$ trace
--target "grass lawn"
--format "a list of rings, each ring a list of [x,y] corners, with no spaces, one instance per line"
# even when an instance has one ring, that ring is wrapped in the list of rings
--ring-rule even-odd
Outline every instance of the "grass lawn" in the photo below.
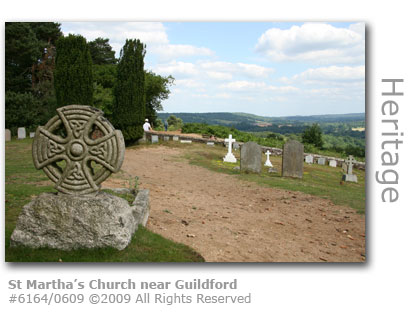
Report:
[[[237,163],[226,163],[222,161],[223,157],[227,152],[227,148],[220,146],[209,147],[203,144],[194,144],[190,145],[174,142],[170,142],[165,144],[174,147],[183,148],[185,151],[184,156],[191,164],[201,166],[213,171],[234,175],[238,178],[248,181],[252,181],[268,187],[302,192],[331,200],[334,204],[347,206],[357,210],[357,214],[365,214],[365,171],[361,170],[353,170],[358,178],[358,183],[347,182],[341,184],[343,171],[340,167],[334,168],[327,165],[309,164],[304,164],[304,173],[302,179],[290,178],[285,178],[281,177],[282,157],[270,157],[272,164],[279,171],[276,173],[268,173],[268,168],[263,166],[261,174],[245,174],[234,168],[240,166],[240,151],[233,151],[238,161]],[[262,161],[265,162],[267,156],[263,155]]]
[[[51,249],[9,248],[10,238],[15,226],[19,215],[23,206],[29,202],[32,198],[44,192],[55,192],[51,182],[42,170],[36,170],[33,165],[31,153],[31,138],[22,140],[13,140],[5,143],[5,261],[10,262],[132,262],[203,262],[204,260],[199,254],[187,246],[171,241],[140,226],[134,235],[130,244],[127,248],[121,251],[113,248],[96,249],[90,250],[89,249],[66,251]]]

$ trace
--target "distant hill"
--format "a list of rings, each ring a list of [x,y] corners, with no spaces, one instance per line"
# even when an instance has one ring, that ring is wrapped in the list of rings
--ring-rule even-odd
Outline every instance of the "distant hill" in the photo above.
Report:
[[[323,122],[328,123],[358,122],[365,121],[365,113],[337,114],[302,116],[270,117],[261,116],[245,113],[229,113],[221,112],[219,113],[158,113],[158,117],[163,121],[173,114],[177,117],[182,119],[184,123],[205,123],[214,125],[235,126],[246,123],[246,125],[260,126],[273,125],[282,125],[296,123],[300,124],[303,123],[307,124],[310,123],[319,123]]]

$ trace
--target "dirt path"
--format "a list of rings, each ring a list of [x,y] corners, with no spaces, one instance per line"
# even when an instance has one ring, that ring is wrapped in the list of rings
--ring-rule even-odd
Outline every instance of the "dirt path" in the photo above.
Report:
[[[147,227],[151,230],[175,241],[189,245],[197,251],[209,262],[321,262],[325,261],[348,262],[362,262],[365,258],[365,217],[357,214],[353,209],[333,205],[330,201],[301,193],[262,187],[257,184],[240,180],[233,176],[213,172],[203,168],[190,165],[180,157],[184,150],[161,146],[153,148],[127,149],[122,170],[131,175],[140,177],[140,188],[150,189],[151,212]],[[103,185],[111,187],[124,187],[124,181],[117,178],[110,178]]]

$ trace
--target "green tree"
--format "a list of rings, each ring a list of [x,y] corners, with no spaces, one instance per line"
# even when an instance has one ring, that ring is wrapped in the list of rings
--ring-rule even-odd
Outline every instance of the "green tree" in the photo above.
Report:
[[[169,98],[170,91],[169,87],[174,84],[174,79],[172,76],[164,77],[157,75],[151,71],[147,71],[145,74],[145,86],[146,108],[146,116],[151,122],[156,124],[155,128],[161,124],[157,123],[156,125],[157,117],[157,111],[163,111],[162,101]]]
[[[93,63],[98,65],[111,64],[115,64],[117,61],[115,57],[115,52],[109,44],[109,39],[104,39],[100,37],[99,37],[94,40],[90,42],[89,43],[90,51]]]
[[[10,22],[5,24],[5,91],[28,92],[31,88],[31,72],[33,64],[35,64],[41,56],[41,52],[38,40],[29,23]]]
[[[84,37],[70,34],[66,37],[62,37],[57,41],[56,48],[57,52],[56,55],[54,77],[54,85],[57,103],[58,106],[74,104],[93,105],[93,89],[92,66],[92,61],[89,47]]]
[[[322,131],[320,127],[317,123],[316,123],[311,126],[305,129],[305,130],[302,134],[302,143],[306,144],[310,144],[313,145],[318,148],[322,148],[323,144]]]
[[[114,88],[114,101],[112,118],[114,126],[122,131],[126,142],[132,142],[142,137],[143,133],[142,127],[145,119],[145,76],[144,69],[145,45],[139,40],[131,39],[127,39],[125,44],[121,51],[120,57],[117,68],[117,79]]]
[[[181,118],[178,118],[174,115],[170,115],[167,120],[167,121],[169,128],[170,131],[181,129],[183,125],[183,122]]]

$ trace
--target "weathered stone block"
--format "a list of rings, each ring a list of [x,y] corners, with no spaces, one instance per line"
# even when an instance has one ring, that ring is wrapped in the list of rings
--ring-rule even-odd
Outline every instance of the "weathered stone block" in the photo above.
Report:
[[[240,157],[240,170],[245,172],[261,173],[262,163],[261,157],[262,153],[261,147],[257,143],[253,142],[247,142],[241,146]]]
[[[304,146],[299,141],[291,140],[285,144],[283,148],[282,171],[282,177],[289,177],[302,178],[303,176],[304,151]]]
[[[46,193],[41,194],[24,207],[18,219],[17,225],[11,237],[11,246],[26,246],[34,248],[46,247],[67,250],[83,248],[94,248],[111,247],[121,250],[125,248],[130,242],[133,234],[140,223],[145,225],[149,214],[149,190],[140,190],[134,202],[134,206],[130,206],[126,200],[107,193],[101,192],[91,196],[66,195],[62,194]]]

